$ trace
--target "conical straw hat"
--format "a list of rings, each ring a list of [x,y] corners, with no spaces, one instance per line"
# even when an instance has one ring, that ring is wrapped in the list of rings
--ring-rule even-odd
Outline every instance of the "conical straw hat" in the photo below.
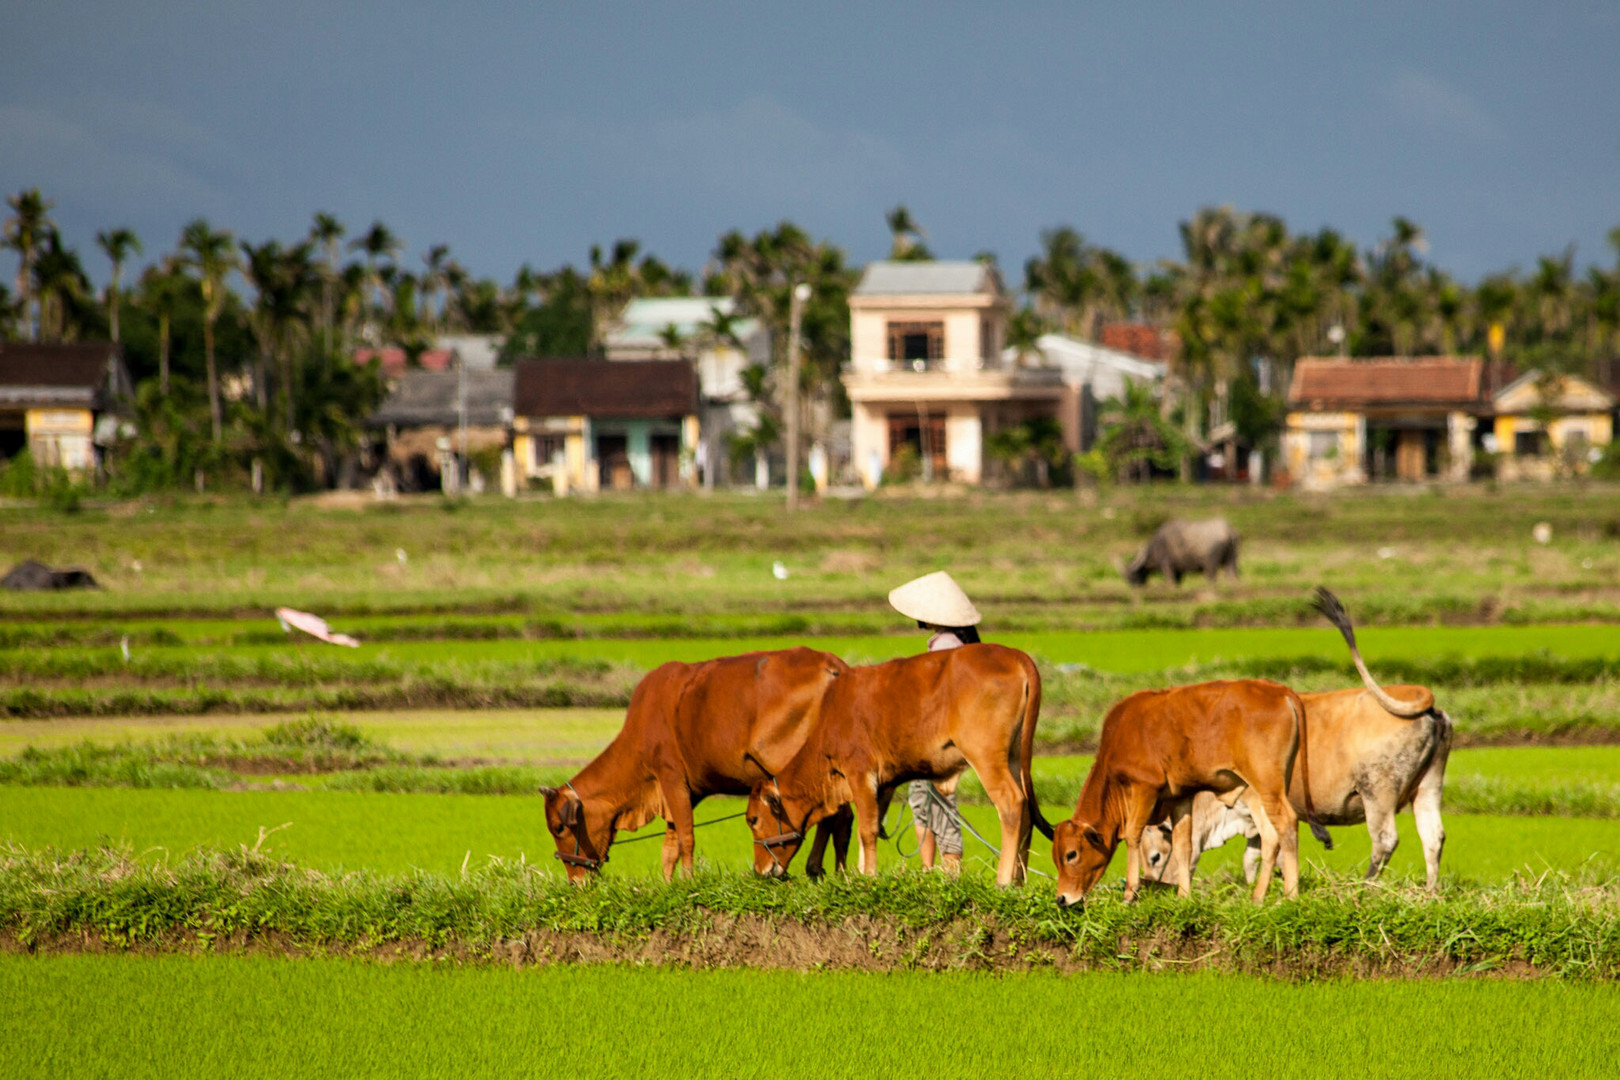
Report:
[[[892,606],[904,616],[935,626],[958,627],[977,625],[983,617],[947,572],[937,571],[900,586],[890,592],[888,598]]]

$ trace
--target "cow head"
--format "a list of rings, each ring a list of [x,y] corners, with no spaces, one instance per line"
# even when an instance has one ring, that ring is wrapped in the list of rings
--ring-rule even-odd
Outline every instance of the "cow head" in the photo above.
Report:
[[[1170,863],[1173,849],[1173,836],[1171,828],[1163,823],[1148,825],[1143,831],[1139,849],[1142,880],[1152,883],[1164,883],[1164,876]]]
[[[757,784],[751,792],[746,811],[746,820],[753,836],[754,868],[757,873],[770,877],[786,877],[788,867],[804,840],[804,834],[811,826],[810,817],[812,809],[807,799],[784,796],[774,777]]]
[[[1070,820],[1055,825],[1052,852],[1058,874],[1057,901],[1060,907],[1083,904],[1086,896],[1105,872],[1117,845],[1117,835],[1108,838],[1090,822]]]
[[[569,880],[578,883],[600,869],[612,840],[613,830],[612,820],[590,821],[583,801],[571,785],[566,785],[561,789],[543,786],[538,791],[544,798],[546,826],[556,846],[557,857],[565,864]]]

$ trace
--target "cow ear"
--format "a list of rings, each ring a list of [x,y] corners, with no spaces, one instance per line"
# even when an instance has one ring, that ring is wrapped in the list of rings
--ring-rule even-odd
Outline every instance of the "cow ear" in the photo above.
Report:
[[[763,796],[768,806],[779,818],[786,816],[779,790],[775,785],[771,784],[763,788]]]
[[[1100,832],[1092,826],[1088,825],[1084,828],[1084,836],[1087,841],[1100,851],[1106,851],[1106,844]]]
[[[574,827],[578,822],[579,818],[580,804],[577,798],[569,798],[564,801],[559,809],[559,817],[561,824],[567,827]]]
[[[556,796],[558,792],[556,788],[545,785],[540,785],[537,789],[537,793],[545,800],[549,801]]]

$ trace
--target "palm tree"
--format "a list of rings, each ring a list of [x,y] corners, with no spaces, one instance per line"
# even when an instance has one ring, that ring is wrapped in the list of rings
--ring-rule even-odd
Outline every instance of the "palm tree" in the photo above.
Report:
[[[79,328],[70,317],[70,307],[80,312],[82,325],[82,309],[92,290],[77,252],[63,244],[59,231],[52,225],[44,235],[44,242],[34,256],[33,276],[39,303],[39,325],[36,337],[40,340],[65,339],[74,336]]]
[[[450,249],[448,245],[440,243],[432,246],[422,258],[425,265],[425,271],[420,282],[424,305],[431,323],[435,345],[440,332],[440,306],[435,302],[438,295],[447,285],[446,271]]]
[[[54,228],[48,213],[54,204],[44,200],[38,188],[24,190],[13,196],[7,196],[6,203],[14,213],[3,222],[3,245],[18,252],[19,260],[16,279],[18,301],[25,327],[31,339],[38,341],[40,332],[39,322],[30,322],[28,311],[36,252],[45,235]]]
[[[176,256],[171,255],[163,259],[161,263],[147,267],[140,279],[140,290],[135,301],[156,316],[158,323],[160,394],[166,398],[169,392],[170,366],[171,321],[177,309],[183,284],[181,264]]]
[[[347,230],[334,215],[324,212],[316,212],[308,239],[320,248],[323,256],[320,267],[322,286],[322,324],[324,353],[329,357],[333,349],[332,333],[334,317],[333,301],[341,241]]]
[[[120,281],[123,265],[130,254],[140,254],[143,249],[138,237],[131,229],[119,228],[114,230],[97,232],[97,242],[112,264],[111,276],[108,291],[108,303],[111,339],[116,345],[120,340]]]
[[[928,261],[934,258],[924,242],[927,234],[914,220],[907,207],[901,204],[884,215],[891,234],[891,259],[898,261]]]
[[[215,351],[214,326],[225,300],[225,278],[239,265],[230,232],[213,230],[205,219],[198,218],[186,226],[182,233],[180,245],[186,264],[197,271],[204,304],[204,343],[212,438],[216,444],[222,440],[223,424]]]
[[[378,266],[380,259],[394,260],[403,248],[402,241],[379,219],[365,233],[350,243],[349,248],[363,253],[366,260],[367,275],[372,301],[367,316],[368,337],[377,338],[380,309],[380,297],[383,285]],[[373,340],[371,344],[381,344],[379,340]]]

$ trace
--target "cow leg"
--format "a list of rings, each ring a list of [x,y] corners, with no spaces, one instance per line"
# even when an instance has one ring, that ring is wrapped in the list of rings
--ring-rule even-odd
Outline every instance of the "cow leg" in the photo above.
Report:
[[[857,779],[851,776],[854,811],[857,819],[860,843],[858,869],[860,873],[874,877],[877,872],[876,852],[880,820],[877,796],[870,778],[864,777]]]
[[[1413,804],[1416,827],[1424,850],[1427,888],[1431,891],[1438,889],[1440,862],[1446,836],[1442,821],[1441,808],[1446,749],[1442,747],[1421,780]]]
[[[1399,842],[1394,801],[1394,796],[1390,792],[1381,791],[1373,793],[1362,793],[1367,827],[1371,840],[1371,854],[1365,879],[1371,881],[1379,876],[1397,847]]]
[[[662,847],[661,858],[662,872],[666,882],[671,880],[679,857],[679,839],[677,831],[672,824],[666,822],[666,830]]]
[[[1002,753],[991,754],[988,759],[977,753],[970,755],[965,753],[997,811],[1001,826],[1001,848],[997,871],[996,883],[999,888],[1007,888],[1022,879],[1020,863],[1020,843],[1023,824],[1029,812],[1022,785],[1009,768]]]
[[[1252,894],[1252,901],[1259,904],[1265,899],[1275,867],[1280,843],[1279,831],[1271,816],[1267,813],[1262,805],[1255,805],[1261,801],[1256,795],[1252,800],[1247,792],[1244,799],[1259,829],[1260,856]]]
[[[830,819],[835,862],[835,868],[841,873],[847,870],[847,862],[854,822],[854,815],[850,806],[846,804]],[[887,807],[879,807],[881,812]]]
[[[832,833],[832,819],[826,819],[816,825],[813,841],[806,858],[806,876],[813,880],[822,877],[824,873],[823,863],[826,848]]]
[[[1298,897],[1298,817],[1284,793],[1270,794],[1264,797],[1266,816],[1272,820],[1277,842],[1277,850],[1282,869],[1285,896],[1291,899]],[[1269,886],[1269,869],[1265,869],[1265,884]],[[1257,883],[1257,890],[1263,900],[1264,889]]]
[[[1156,791],[1132,787],[1127,790],[1125,819],[1123,835],[1127,853],[1126,866],[1126,884],[1122,900],[1127,903],[1135,902],[1139,894],[1141,885],[1141,837],[1144,830],[1153,820],[1163,820],[1155,811],[1160,809]]]
[[[1183,898],[1189,898],[1193,864],[1197,856],[1193,846],[1193,821],[1190,801],[1177,806],[1178,813],[1173,810],[1172,841],[1172,861],[1177,863],[1176,872],[1177,896]],[[1184,857],[1176,860],[1177,851],[1184,853]]]
[[[695,839],[691,798],[683,776],[660,777],[660,786],[663,798],[666,823],[666,854],[668,842],[668,831],[673,830],[676,834],[679,861],[689,877],[694,873],[693,863]],[[665,867],[666,881],[673,877],[673,862]]]

